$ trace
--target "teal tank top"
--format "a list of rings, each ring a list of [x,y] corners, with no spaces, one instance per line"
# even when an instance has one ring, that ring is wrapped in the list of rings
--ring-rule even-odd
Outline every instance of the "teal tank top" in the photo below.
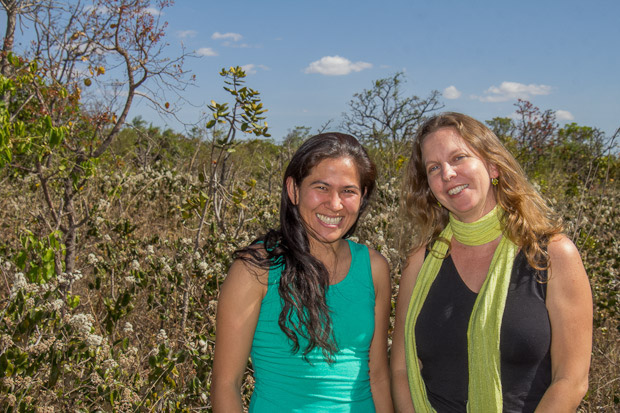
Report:
[[[278,317],[283,307],[278,290],[282,267],[269,270],[268,289],[262,303],[251,351],[251,358],[254,371],[255,385],[249,408],[250,413],[317,412],[375,412],[370,386],[369,373],[369,350],[374,331],[374,316],[375,296],[368,250],[366,246],[347,240],[352,256],[349,272],[342,281],[329,287],[326,296],[331,313],[334,336],[339,349],[332,364],[326,362],[320,349],[315,348],[307,356],[309,362],[303,359],[302,353],[308,341],[299,336],[300,351],[292,354],[292,343],[278,326]]]

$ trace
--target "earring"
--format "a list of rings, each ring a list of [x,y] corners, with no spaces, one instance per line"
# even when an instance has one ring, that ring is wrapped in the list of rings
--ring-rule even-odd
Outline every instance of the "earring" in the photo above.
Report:
[[[498,178],[493,178],[492,177],[491,182],[493,186],[497,186],[499,181],[498,182]]]
[[[443,207],[441,203],[438,201],[437,200],[437,204],[441,209]]]

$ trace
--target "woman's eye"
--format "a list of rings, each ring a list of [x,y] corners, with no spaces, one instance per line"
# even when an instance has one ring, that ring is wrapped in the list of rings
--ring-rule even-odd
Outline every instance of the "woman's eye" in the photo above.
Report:
[[[436,165],[432,166],[428,168],[428,172],[429,174],[438,170],[440,168]]]

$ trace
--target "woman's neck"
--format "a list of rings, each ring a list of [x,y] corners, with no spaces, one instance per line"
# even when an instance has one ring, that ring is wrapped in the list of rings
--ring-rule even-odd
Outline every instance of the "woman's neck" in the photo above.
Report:
[[[341,239],[336,242],[330,243],[311,242],[311,254],[317,259],[323,263],[329,274],[331,284],[335,284],[345,277],[350,265],[350,254],[347,240]]]

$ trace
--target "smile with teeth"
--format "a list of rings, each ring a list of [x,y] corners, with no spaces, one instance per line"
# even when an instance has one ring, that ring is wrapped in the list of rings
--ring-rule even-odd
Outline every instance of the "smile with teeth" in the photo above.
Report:
[[[463,190],[468,187],[468,184],[464,184],[451,189],[448,192],[449,195],[455,195],[459,193]]]
[[[326,224],[331,225],[336,225],[341,221],[343,217],[341,216],[335,217],[331,217],[317,213],[316,215],[318,219]]]

